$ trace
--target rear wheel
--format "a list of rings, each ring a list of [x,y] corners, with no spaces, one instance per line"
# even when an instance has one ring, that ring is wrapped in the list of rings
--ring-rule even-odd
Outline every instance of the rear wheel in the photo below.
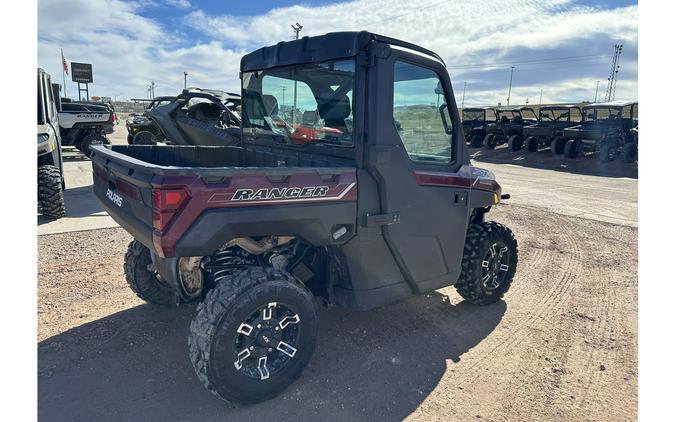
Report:
[[[508,144],[509,148],[513,151],[518,151],[522,148],[523,144],[524,141],[522,136],[517,134],[516,134],[509,136]]]
[[[250,267],[251,268],[221,278],[199,306],[190,327],[190,335],[188,341],[190,358],[198,377],[209,391],[226,400],[239,403],[253,403],[271,399],[280,393],[299,377],[310,358],[316,343],[318,320],[311,293],[302,285],[289,275],[277,272],[270,268]]]
[[[42,209],[42,214],[45,218],[54,220],[64,217],[65,213],[65,205],[61,172],[58,167],[51,165],[38,166],[38,202]]]
[[[552,152],[557,155],[563,154],[564,152],[565,145],[567,141],[564,138],[560,137],[556,137],[551,141],[551,145],[550,147]]]
[[[510,229],[503,225],[492,221],[471,224],[467,233],[462,262],[460,277],[455,286],[458,292],[465,300],[478,305],[485,305],[496,302],[508,291],[516,271],[518,260],[518,247],[516,239]]]
[[[140,242],[134,239],[128,246],[124,259],[124,271],[126,280],[130,288],[138,297],[147,302],[154,304],[171,307],[179,305],[179,298],[174,289],[163,282],[155,271],[151,269],[152,261],[149,249]]]
[[[570,139],[565,143],[564,150],[564,155],[569,158],[575,158],[579,155],[580,149],[580,142],[575,140]]]
[[[607,162],[614,161],[616,157],[616,152],[617,154],[616,147],[611,143],[604,143],[600,148],[600,160],[603,162]]]
[[[479,136],[481,135],[476,134],[471,137],[470,143],[472,147],[477,148],[481,147],[483,144],[483,137]]]
[[[484,139],[483,146],[487,149],[493,149],[497,146],[497,142],[494,134],[487,134]]]
[[[134,144],[133,143],[134,137],[133,135],[129,133],[127,136],[127,143],[130,145]]]
[[[91,147],[95,145],[101,145],[110,144],[110,142],[102,133],[98,132],[92,132],[83,138],[80,144],[80,150],[85,156],[90,157],[92,152]]]

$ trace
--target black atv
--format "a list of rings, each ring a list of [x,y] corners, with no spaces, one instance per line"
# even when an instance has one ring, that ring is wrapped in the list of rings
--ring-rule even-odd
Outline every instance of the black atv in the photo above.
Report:
[[[237,110],[241,105],[241,95],[217,90],[190,88],[185,90],[172,101],[167,104],[156,106],[146,111],[145,115],[149,121],[148,126],[154,129],[136,133],[133,140],[134,144],[154,145],[159,142],[172,145],[213,145],[218,146],[237,145],[240,141],[240,132],[241,118]]]
[[[486,127],[488,124],[496,122],[497,120],[494,108],[488,107],[484,108],[468,108],[462,109],[462,126],[466,141],[472,147],[477,148],[482,146],[486,133]]]
[[[486,133],[483,144],[486,149],[493,149],[497,146],[508,142],[509,144],[520,143],[522,146],[523,138],[522,131],[523,127],[538,123],[538,118],[533,108],[529,107],[513,107],[509,108],[495,108],[497,119],[495,123],[488,124],[486,128]]]
[[[567,157],[573,158],[584,152],[598,152],[602,162],[614,161],[619,156],[625,163],[632,163],[637,159],[638,149],[636,131],[632,130],[638,126],[637,111],[638,111],[637,102],[624,102],[616,101],[607,103],[596,103],[582,107],[583,119],[581,124],[564,129],[563,134],[565,141],[564,152]]]
[[[570,105],[552,105],[541,107],[539,111],[539,121],[535,124],[523,127],[522,132],[522,137],[525,138],[523,145],[522,138],[516,139],[510,145],[511,149],[515,151],[520,150],[524,145],[528,152],[535,152],[550,146],[552,151],[556,154],[563,154],[566,141],[563,136],[563,130],[568,127],[579,125],[582,119],[582,114],[580,106]]]
[[[153,99],[146,108],[144,114],[131,116],[126,121],[126,127],[128,132],[127,139],[128,144],[134,144],[134,140],[136,135],[143,132],[150,132],[142,134],[139,138],[138,144],[143,144],[143,141],[149,137],[159,139],[161,136],[161,132],[159,129],[146,115],[148,111],[160,106],[166,105],[174,101],[177,98],[174,96],[161,96]]]

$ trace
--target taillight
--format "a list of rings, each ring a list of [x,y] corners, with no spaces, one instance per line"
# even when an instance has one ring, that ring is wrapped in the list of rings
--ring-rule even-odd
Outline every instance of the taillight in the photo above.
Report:
[[[110,116],[108,122],[110,123],[114,123],[116,119],[116,114],[114,113],[110,113]]]
[[[153,189],[152,193],[153,207],[153,227],[158,230],[161,231],[165,230],[169,225],[172,219],[181,211],[184,204],[186,204],[189,199],[189,195],[184,189]]]

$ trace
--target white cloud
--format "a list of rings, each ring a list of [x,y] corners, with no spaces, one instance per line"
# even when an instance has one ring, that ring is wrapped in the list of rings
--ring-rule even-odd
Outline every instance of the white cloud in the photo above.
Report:
[[[153,80],[157,82],[156,95],[176,94],[183,86],[183,71],[188,71],[188,85],[237,90],[239,60],[243,54],[256,48],[290,39],[292,35],[291,24],[300,21],[304,26],[301,35],[317,35],[332,31],[364,29],[413,42],[438,52],[449,65],[471,63],[499,63],[517,56],[521,60],[541,57],[542,51],[565,51],[568,56],[571,46],[581,46],[575,54],[587,54],[587,47],[594,47],[601,41],[603,53],[608,53],[612,42],[621,41],[635,52],[637,48],[637,6],[608,9],[599,9],[576,5],[570,0],[541,1],[537,0],[455,0],[434,6],[434,2],[423,0],[359,0],[326,6],[312,7],[299,5],[273,9],[261,15],[244,17],[210,15],[201,10],[187,11],[195,7],[188,2],[179,0],[97,1],[75,0],[68,2],[53,0],[39,0],[38,49],[39,64],[60,80],[60,47],[69,60],[93,63],[95,84],[90,89],[97,95],[118,95],[122,98],[145,97],[145,86]],[[567,99],[577,95],[583,99],[601,76],[589,75],[578,69],[571,69],[565,76],[553,75],[546,82],[525,80],[538,75],[519,73],[512,95],[529,95],[530,90],[539,91],[535,84],[543,84],[545,97]],[[506,98],[501,77],[482,73],[477,69],[450,69],[455,81],[474,80],[483,85],[480,91],[467,88],[467,104]],[[625,55],[617,96],[637,97],[635,53],[633,58]],[[174,26],[175,20],[162,22],[140,15],[142,11],[172,3],[172,7],[186,9],[183,25]],[[188,40],[186,28],[204,34],[201,41]],[[75,85],[69,82],[68,88],[71,96]],[[608,63],[602,67],[603,76],[609,69]]]

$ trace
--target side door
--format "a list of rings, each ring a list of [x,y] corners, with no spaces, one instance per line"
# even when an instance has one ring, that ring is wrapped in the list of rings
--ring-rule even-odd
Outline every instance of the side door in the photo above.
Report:
[[[455,283],[459,274],[469,214],[468,203],[470,181],[466,177],[468,158],[465,154],[461,122],[456,106],[449,79],[442,64],[438,60],[393,47],[388,57],[379,60],[375,69],[375,89],[371,90],[370,104],[376,103],[376,118],[369,130],[368,143],[373,144],[370,162],[379,185],[381,208],[389,223],[382,227],[384,237],[410,285],[418,293],[437,289]],[[372,97],[372,92],[377,92],[377,98]]]

